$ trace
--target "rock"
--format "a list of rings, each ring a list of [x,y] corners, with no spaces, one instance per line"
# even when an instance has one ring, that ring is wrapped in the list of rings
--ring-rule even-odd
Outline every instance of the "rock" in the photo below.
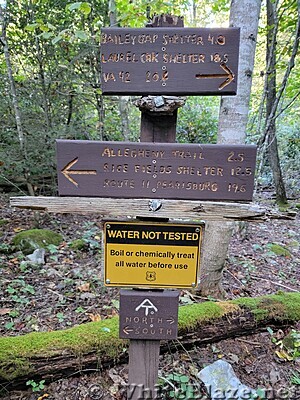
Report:
[[[205,385],[210,397],[213,399],[218,399],[229,400],[234,398],[236,400],[242,400],[246,398],[256,398],[253,396],[257,393],[252,389],[247,386],[242,384],[236,376],[232,367],[229,363],[223,360],[219,360],[204,368],[198,373],[198,377]]]
[[[26,257],[31,263],[40,265],[44,265],[45,263],[45,249],[41,248],[40,249],[36,249],[32,254],[27,255],[27,257]]]
[[[48,245],[52,244],[57,246],[63,241],[63,237],[59,234],[50,230],[42,229],[33,229],[31,230],[23,231],[15,235],[13,239],[13,244],[20,250],[25,254],[30,254],[34,252],[34,250],[43,248],[46,249]]]

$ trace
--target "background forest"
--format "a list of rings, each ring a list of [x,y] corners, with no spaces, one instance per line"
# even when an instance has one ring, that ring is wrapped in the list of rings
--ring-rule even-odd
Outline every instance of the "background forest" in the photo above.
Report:
[[[139,140],[140,112],[134,105],[134,98],[127,96],[102,96],[100,77],[100,38],[101,28],[107,26],[120,26],[143,27],[154,13],[160,14],[166,12],[176,15],[184,15],[185,27],[228,26],[230,1],[194,0],[174,0],[171,4],[158,0],[149,1],[103,0],[92,0],[88,2],[72,2],[65,0],[1,0],[0,75],[0,91],[2,98],[0,105],[1,122],[0,127],[0,190],[20,194],[43,195],[56,194],[56,179],[55,138],[102,140]],[[257,181],[260,189],[273,186],[275,182],[278,201],[285,202],[285,188],[289,197],[298,197],[300,189],[299,175],[300,159],[300,68],[297,56],[299,41],[299,18],[297,1],[283,0],[273,0],[275,13],[269,14],[265,3],[262,9],[253,84],[247,142],[259,144]],[[177,141],[191,143],[215,143],[218,129],[219,97],[189,97],[185,106],[180,109],[177,128]]]
[[[266,210],[265,219],[234,223],[230,217],[217,221],[206,215],[199,290],[181,290],[179,304],[183,317],[193,309],[187,327],[183,323],[179,338],[160,358],[160,385],[164,392],[163,399],[212,398],[196,376],[201,368],[223,358],[232,364],[241,382],[256,390],[258,399],[300,398],[300,304],[299,295],[300,237],[299,227],[300,189],[300,67],[299,63],[300,11],[300,0],[129,0],[0,0],[0,276],[0,397],[5,400],[126,399],[127,366],[123,364],[127,351],[118,337],[119,290],[103,285],[102,213],[80,214],[16,209],[8,206],[8,197],[18,195],[57,196],[55,139],[139,141],[141,113],[135,105],[138,96],[101,96],[101,27],[145,27],[155,14],[167,13],[184,17],[184,27],[222,27],[241,26],[244,37],[240,44],[240,60],[239,83],[237,96],[222,98],[218,96],[189,97],[178,112],[176,141],[183,143],[220,143],[245,142],[258,145],[255,200],[259,200]],[[18,238],[36,233],[53,233],[52,242],[43,239],[31,249],[20,248]],[[202,217],[202,206],[195,209],[196,220]],[[252,86],[248,123],[246,128],[251,78]],[[276,210],[268,208],[276,201],[282,208]],[[259,31],[256,45],[257,20],[260,12]],[[242,204],[255,210],[261,206]],[[288,396],[280,395],[282,389],[288,390]],[[256,52],[254,73],[252,69],[255,48]],[[33,257],[37,250],[41,255],[38,260]],[[218,321],[219,307],[223,310]]]

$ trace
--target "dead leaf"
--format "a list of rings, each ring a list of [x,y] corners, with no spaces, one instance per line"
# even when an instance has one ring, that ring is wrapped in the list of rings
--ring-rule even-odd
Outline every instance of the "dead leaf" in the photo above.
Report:
[[[13,309],[7,308],[0,308],[0,315],[4,315],[9,314],[12,310]]]
[[[67,257],[63,259],[63,263],[66,264],[70,264],[71,262],[71,265],[73,261],[69,258],[68,259]]]
[[[90,290],[90,283],[85,283],[81,285],[76,288],[81,292],[89,292]]]
[[[49,394],[43,394],[42,396],[38,397],[38,399],[36,400],[43,400],[47,398],[48,396],[49,398]]]
[[[114,309],[112,309],[111,314],[111,316],[115,316],[119,315],[118,311]]]
[[[180,355],[180,359],[183,361],[190,361],[190,355],[185,353],[184,353]]]
[[[102,320],[101,315],[99,314],[95,314],[90,313],[86,314],[88,315],[92,322],[97,322]]]
[[[294,358],[290,356],[286,351],[282,349],[283,350],[278,351],[275,351],[275,354],[281,359],[287,361],[292,361],[293,359]]]
[[[16,228],[15,228],[12,230],[16,233],[23,231],[24,231],[24,228],[18,227]]]

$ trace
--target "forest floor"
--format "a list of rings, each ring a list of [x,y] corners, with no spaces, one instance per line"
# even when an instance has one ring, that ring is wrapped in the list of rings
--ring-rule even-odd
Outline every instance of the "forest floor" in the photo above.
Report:
[[[48,331],[62,329],[87,322],[101,320],[118,314],[118,289],[104,288],[102,272],[101,221],[98,216],[56,215],[9,208],[8,197],[1,196],[0,201],[0,317],[0,335],[5,336],[21,335],[34,331]],[[258,391],[260,398],[274,399],[300,399],[300,354],[300,322],[286,329],[273,332],[269,329],[253,335],[224,340],[206,346],[184,349],[179,342],[177,351],[160,356],[160,376],[173,380],[168,374],[174,373],[194,387],[194,399],[210,399],[196,376],[200,369],[218,359],[224,359],[231,363],[235,372],[242,383]],[[224,274],[223,285],[228,299],[234,299],[242,296],[253,297],[284,291],[300,291],[300,236],[299,223],[300,217],[299,212],[295,220],[275,220],[248,224],[242,230],[238,229],[232,240]],[[59,399],[68,400],[125,399],[127,372],[127,365],[117,365],[100,373],[91,372],[73,375],[55,382],[47,382],[44,389],[40,381],[29,384],[28,390],[8,392],[5,387],[0,389],[0,398],[14,400]],[[10,252],[11,240],[16,233],[30,228],[47,228],[62,234],[65,239],[60,246],[49,246],[46,253],[46,264],[38,267],[24,263],[25,257],[21,252]],[[291,332],[297,336],[298,341],[294,349],[283,349],[281,339]],[[182,290],[180,300],[181,305],[206,300]],[[165,382],[164,400],[174,398],[171,386]],[[83,239],[84,248],[80,250],[72,249],[71,244],[75,239]],[[300,210],[296,206],[297,199],[290,203],[294,211]],[[262,396],[262,388],[267,389],[265,397]],[[38,384],[37,391],[32,390],[34,384]]]

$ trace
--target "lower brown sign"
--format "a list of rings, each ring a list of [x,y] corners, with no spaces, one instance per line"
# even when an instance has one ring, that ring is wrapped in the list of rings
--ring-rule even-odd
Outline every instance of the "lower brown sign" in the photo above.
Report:
[[[120,319],[119,332],[120,338],[129,339],[158,340],[163,340],[176,339],[178,331],[178,306],[179,292],[166,290],[162,291],[156,291],[120,290]]]
[[[92,196],[107,197],[177,199],[251,201],[253,192],[256,154],[256,145],[218,145],[155,143],[139,143],[57,140],[57,151],[58,184],[60,196]]]

